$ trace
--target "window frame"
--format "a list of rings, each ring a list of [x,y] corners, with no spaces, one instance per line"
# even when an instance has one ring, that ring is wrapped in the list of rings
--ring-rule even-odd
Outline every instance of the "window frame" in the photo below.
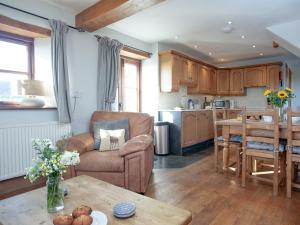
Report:
[[[9,70],[5,70],[0,68],[0,72],[6,73],[10,73],[27,75],[29,80],[34,80],[34,55],[34,39],[32,38],[27,37],[10,33],[4,32],[5,31],[0,31],[0,40],[3,41],[12,43],[26,46],[28,51],[28,72]]]
[[[135,112],[141,112],[141,60],[135,59],[129,57],[123,56],[121,56],[120,59],[121,60],[120,65],[121,66],[120,70],[118,86],[118,111],[123,111],[123,84],[124,68],[125,60],[126,62],[127,63],[132,64],[137,66],[137,78],[136,76],[138,86],[137,89],[137,111]]]

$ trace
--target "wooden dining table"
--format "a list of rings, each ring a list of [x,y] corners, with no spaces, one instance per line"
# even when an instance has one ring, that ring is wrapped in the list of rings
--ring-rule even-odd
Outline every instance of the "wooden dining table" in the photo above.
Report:
[[[224,139],[223,158],[223,170],[226,171],[228,170],[229,158],[229,145],[230,135],[242,135],[242,120],[238,119],[228,119],[226,120],[220,120],[216,121],[216,125],[222,127],[222,135]],[[283,139],[287,139],[287,123],[286,121],[284,122],[280,122],[279,124],[280,134],[280,138]],[[271,137],[273,136],[273,132],[272,131],[260,130],[257,130],[253,131],[252,135],[258,136],[263,133],[263,135],[267,137]],[[252,121],[253,123],[270,124],[270,123],[260,120],[258,121]]]

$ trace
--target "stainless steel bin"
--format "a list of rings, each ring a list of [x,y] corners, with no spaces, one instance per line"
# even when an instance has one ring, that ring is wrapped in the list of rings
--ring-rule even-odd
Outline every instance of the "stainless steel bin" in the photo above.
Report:
[[[169,123],[160,121],[161,122],[156,122],[154,125],[154,138],[155,150],[155,154],[160,155],[165,155],[169,154]]]

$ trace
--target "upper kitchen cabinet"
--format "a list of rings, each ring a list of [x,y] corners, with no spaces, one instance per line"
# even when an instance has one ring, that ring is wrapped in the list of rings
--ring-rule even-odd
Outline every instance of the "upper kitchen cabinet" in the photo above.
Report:
[[[274,91],[278,90],[279,83],[280,77],[280,65],[276,64],[278,65],[268,65],[267,68],[267,79],[266,88]]]
[[[267,78],[267,71],[266,66],[256,66],[258,67],[253,67],[245,68],[244,71],[244,87],[261,87],[266,86]]]
[[[188,87],[188,91],[187,89],[188,94],[209,94],[210,92],[210,68],[206,66],[198,64],[198,78],[197,83],[195,87]]]
[[[182,76],[182,61],[181,57],[178,56],[173,54],[168,53],[164,53],[159,56],[160,66],[160,86],[161,92],[178,92],[179,90],[180,77]]]
[[[234,69],[230,70],[230,95],[243,95],[245,94],[244,87],[244,70],[242,69]]]
[[[196,87],[197,83],[198,66],[196,62],[190,60],[180,55],[174,54],[171,52],[164,52],[160,54],[160,74],[161,92],[178,92],[180,84],[185,85],[189,87]]]
[[[197,86],[198,76],[198,63],[195,62],[191,60],[188,60],[188,69],[187,78],[187,82],[186,82],[188,87],[193,87]]]
[[[212,95],[216,95],[217,93],[217,70],[214,68],[210,68],[210,76],[209,81],[210,79],[209,83],[210,81],[209,85],[211,86],[209,88],[211,96]]]
[[[180,65],[178,65],[180,72],[179,80],[180,84],[183,84],[188,85],[192,82],[190,78],[188,68],[189,70],[188,65],[188,60],[182,57],[178,56],[177,56],[179,60],[177,63]]]
[[[219,69],[221,70],[217,70],[217,94],[220,95],[229,95],[230,93],[230,70],[226,69]]]

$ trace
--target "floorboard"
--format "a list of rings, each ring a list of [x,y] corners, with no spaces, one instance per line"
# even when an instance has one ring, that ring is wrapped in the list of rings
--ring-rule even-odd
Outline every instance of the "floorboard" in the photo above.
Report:
[[[279,193],[279,197],[273,197],[271,185],[255,181],[247,183],[247,187],[242,189],[240,179],[236,178],[234,174],[225,175],[214,171],[213,158],[213,148],[206,150],[204,155],[199,154],[190,159],[190,166],[187,163],[188,158],[180,158],[176,159],[179,164],[178,168],[174,163],[166,162],[158,164],[160,169],[154,169],[152,177],[146,195],[153,198],[190,210],[194,216],[191,225],[293,225],[300,225],[300,192],[293,191],[291,200],[285,197],[285,186],[281,187]],[[5,183],[0,181],[0,198],[1,193],[11,191],[11,193],[6,195],[2,195],[2,199],[37,187],[28,187],[28,180],[25,185],[24,178],[18,178]],[[168,165],[166,169],[161,169],[163,165]],[[166,160],[173,160],[175,157],[170,157]],[[194,157],[198,157],[196,161]]]
[[[225,175],[221,173],[216,173],[214,170],[212,148],[211,153],[190,165],[179,169],[155,169],[148,189],[146,195],[153,198],[173,204],[191,211],[193,215],[193,220],[192,225],[267,225],[300,225],[300,192],[293,191],[292,199],[285,198],[285,187],[281,187],[280,192],[278,197],[272,197],[272,185],[253,181],[249,181],[246,188],[242,188],[240,179],[236,178],[234,174]]]

